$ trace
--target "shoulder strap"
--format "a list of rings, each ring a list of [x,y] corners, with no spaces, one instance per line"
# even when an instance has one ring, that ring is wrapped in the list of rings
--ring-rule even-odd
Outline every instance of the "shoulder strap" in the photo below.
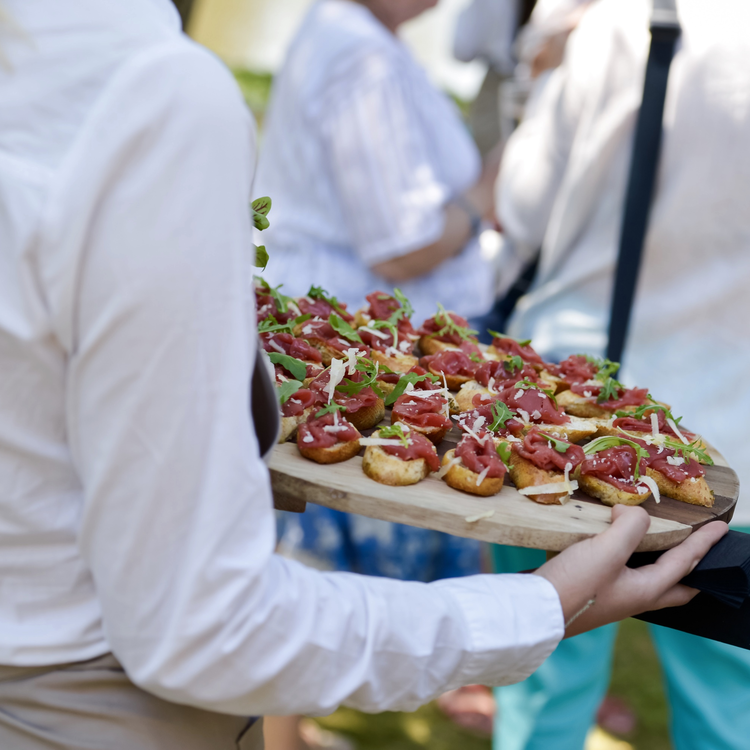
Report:
[[[651,42],[645,77],[643,98],[636,125],[633,152],[626,194],[611,309],[607,357],[613,361],[621,361],[627,336],[649,214],[661,144],[663,112],[669,71],[676,42],[681,32],[675,0],[654,0],[650,26]]]

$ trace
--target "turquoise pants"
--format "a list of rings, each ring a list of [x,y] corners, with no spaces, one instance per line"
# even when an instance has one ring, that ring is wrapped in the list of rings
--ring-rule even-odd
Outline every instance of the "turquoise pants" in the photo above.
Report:
[[[562,641],[547,661],[523,683],[495,689],[498,711],[493,741],[493,750],[582,750],[586,737],[609,683],[617,625],[611,625]],[[650,624],[650,632],[661,661],[670,709],[670,729],[675,750],[750,750],[750,651],[741,649]],[[545,552],[520,548],[492,546],[493,563],[497,572],[515,572],[536,568],[545,562]]]

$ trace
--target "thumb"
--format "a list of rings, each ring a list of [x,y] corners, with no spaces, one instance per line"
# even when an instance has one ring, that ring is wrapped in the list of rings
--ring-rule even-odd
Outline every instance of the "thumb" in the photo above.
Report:
[[[610,527],[602,533],[591,539],[592,544],[595,548],[597,553],[604,553],[604,558],[613,569],[621,569],[635,550],[649,529],[651,518],[643,508],[620,505],[615,505],[612,509],[612,521]]]

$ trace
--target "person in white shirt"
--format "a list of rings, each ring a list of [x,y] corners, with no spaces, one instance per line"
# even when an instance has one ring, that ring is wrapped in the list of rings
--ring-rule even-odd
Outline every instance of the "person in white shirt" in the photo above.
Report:
[[[305,295],[313,280],[341,300],[357,307],[372,290],[400,287],[413,304],[416,324],[435,314],[437,299],[466,318],[483,314],[492,304],[495,285],[494,266],[483,258],[477,237],[481,218],[493,213],[493,193],[499,154],[494,154],[485,166],[454,104],[429,81],[426,73],[395,33],[400,25],[436,4],[436,0],[319,0],[314,3],[291,44],[284,65],[275,80],[264,128],[256,185],[258,194],[274,196],[274,221],[263,237],[276,256],[267,276],[273,284],[283,283],[286,294]]]
[[[648,519],[640,509],[618,512],[606,533],[570,548],[533,575],[475,577],[427,585],[317,572],[274,555],[274,522],[269,478],[248,411],[249,383],[257,352],[251,279],[252,245],[248,212],[255,144],[254,126],[228,70],[181,34],[175,10],[167,0],[2,0],[8,23],[0,25],[0,45],[7,63],[0,71],[0,635],[0,747],[21,750],[103,747],[121,749],[256,747],[258,721],[239,739],[250,715],[290,712],[327,713],[342,703],[369,711],[415,707],[448,688],[479,681],[497,685],[525,678],[546,658],[564,634],[565,624],[595,594],[598,601],[568,628],[569,635],[640,610],[684,602],[694,593],[675,584],[724,532],[723,524],[706,527],[649,569],[630,571],[622,566],[646,530]]]
[[[677,7],[683,30],[671,68],[665,108],[662,152],[622,377],[630,385],[648,386],[656,397],[664,396],[691,429],[708,436],[739,474],[741,487],[750,485],[750,444],[744,435],[750,401],[745,374],[750,368],[750,295],[750,215],[746,207],[750,181],[750,46],[746,32],[750,18],[750,6],[741,0],[707,4],[696,0],[678,0]],[[521,251],[543,247],[538,277],[530,293],[521,302],[510,327],[511,335],[534,338],[535,346],[547,359],[560,359],[577,352],[603,355],[635,120],[643,92],[643,78],[648,51],[650,3],[645,0],[601,0],[590,8],[569,40],[564,64],[552,73],[507,147],[498,183],[498,214],[508,236]],[[563,643],[541,670],[523,684],[496,691],[502,720],[498,722],[495,745],[505,750],[548,748],[579,750],[607,685],[615,630],[612,626]],[[664,668],[672,710],[672,737],[677,750],[745,749],[750,735],[750,653],[662,628],[651,628]],[[532,554],[499,549],[500,570],[525,569],[536,564]],[[741,497],[733,523],[750,532],[750,503]],[[731,696],[731,721],[725,721],[727,696]],[[562,673],[571,676],[564,686],[558,682]]]

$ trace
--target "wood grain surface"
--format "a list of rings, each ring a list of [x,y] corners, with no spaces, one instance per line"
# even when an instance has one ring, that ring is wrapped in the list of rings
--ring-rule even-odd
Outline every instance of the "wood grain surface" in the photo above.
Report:
[[[577,490],[565,506],[540,505],[519,494],[508,480],[499,495],[482,498],[452,489],[433,475],[411,487],[388,487],[368,478],[362,471],[362,455],[340,464],[320,465],[302,458],[293,442],[275,447],[270,464],[276,507],[299,512],[310,502],[343,511],[501,544],[558,551],[606,529],[611,515],[611,509]],[[653,551],[671,548],[683,540],[696,528],[712,520],[730,520],[739,494],[739,479],[720,454],[711,450],[716,466],[706,468],[707,481],[716,494],[714,508],[694,506],[664,497],[658,505],[651,497],[642,505],[652,517],[651,527],[637,551]],[[455,445],[460,434],[454,429],[437,449],[441,455]],[[467,520],[491,512],[491,516],[473,520]]]

